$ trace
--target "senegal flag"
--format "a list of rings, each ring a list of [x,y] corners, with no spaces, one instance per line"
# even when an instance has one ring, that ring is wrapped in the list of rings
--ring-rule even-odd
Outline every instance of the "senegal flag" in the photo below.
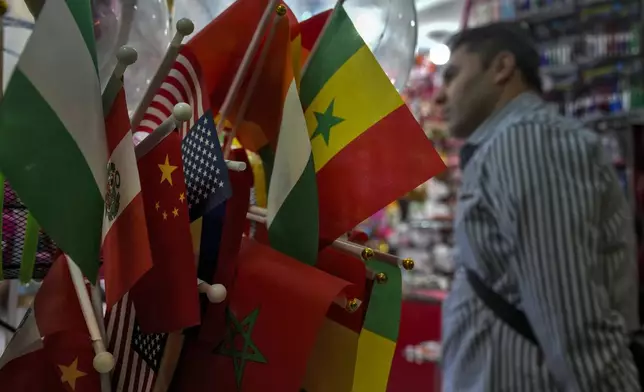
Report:
[[[384,274],[386,281],[382,283],[373,283],[363,327],[358,342],[357,356],[352,392],[386,392],[391,367],[399,331],[402,297],[402,280],[400,268],[377,260],[371,260],[366,263],[374,272]]]
[[[311,142],[318,187],[321,245],[327,245],[382,208],[442,171],[446,167],[429,140],[406,106],[371,52],[356,30],[343,7],[339,7],[333,14],[327,29],[320,38],[318,47],[311,56],[301,82],[300,94]]]

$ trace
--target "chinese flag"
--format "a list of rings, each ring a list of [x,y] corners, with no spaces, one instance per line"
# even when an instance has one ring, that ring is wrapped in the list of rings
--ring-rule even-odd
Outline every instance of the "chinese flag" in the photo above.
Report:
[[[129,291],[137,313],[137,320],[142,330],[147,333],[172,332],[198,324],[200,320],[195,261],[193,251],[181,154],[181,141],[178,133],[173,132],[138,161],[148,231],[153,262],[153,268]]]
[[[293,259],[253,240],[244,237],[237,260],[237,275],[235,285],[230,297],[226,320],[227,331],[223,339],[214,345],[207,345],[202,341],[194,340],[187,342],[173,384],[172,391],[205,390],[251,392],[277,391],[286,392],[298,392],[302,384],[308,360],[325,317],[334,298],[350,287],[350,283]]]

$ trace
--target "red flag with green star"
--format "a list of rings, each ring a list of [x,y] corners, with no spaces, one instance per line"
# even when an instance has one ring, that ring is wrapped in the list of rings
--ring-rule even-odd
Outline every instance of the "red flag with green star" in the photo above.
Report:
[[[237,260],[237,275],[227,311],[227,332],[222,341],[213,347],[196,340],[187,342],[171,391],[200,390],[251,392],[280,391],[297,392],[302,385],[308,360],[325,317],[335,297],[350,289],[350,283],[295,260],[253,240],[244,237]]]

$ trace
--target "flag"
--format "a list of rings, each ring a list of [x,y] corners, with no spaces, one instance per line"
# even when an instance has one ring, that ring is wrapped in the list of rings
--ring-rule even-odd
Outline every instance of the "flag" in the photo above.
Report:
[[[307,361],[313,347],[318,330],[333,299],[349,287],[349,283],[299,262],[245,237],[237,259],[237,277],[235,286],[230,295],[230,300],[227,312],[227,331],[223,340],[213,347],[198,341],[192,341],[186,348],[172,389],[178,391],[203,389],[207,390],[248,392],[263,391],[298,391],[305,373]]]
[[[147,334],[143,332],[137,320],[137,314],[133,303],[127,293],[122,300],[106,314],[108,342],[108,351],[115,356],[115,367],[112,373],[112,390],[116,392],[139,392],[166,391],[172,378],[183,342],[181,332],[167,333],[155,333]]]
[[[198,61],[190,49],[184,46],[180,51],[174,64],[145,113],[142,120],[137,129],[137,137],[143,137],[152,132],[165,120],[171,116],[174,107],[177,103],[184,102],[189,104],[193,111],[193,116],[181,125],[181,133],[183,138],[209,108],[206,104],[207,96],[203,96],[201,82],[201,72]]]
[[[102,252],[107,306],[111,308],[152,266],[152,258],[140,181],[130,126],[124,88],[119,80],[119,89],[106,118],[105,124],[109,157],[105,215],[103,219],[103,237]]]
[[[193,250],[188,211],[189,195],[184,180],[179,133],[173,132],[164,139],[148,153],[139,158],[138,165],[141,176],[142,193],[153,261],[153,267],[134,286],[130,291],[130,298],[136,307],[138,322],[144,332],[171,332],[198,324],[200,319],[196,278],[195,258]]]
[[[445,166],[429,140],[356,30],[343,7],[338,7],[320,41],[318,48],[311,56],[301,82],[300,96],[311,141],[318,186],[320,221],[320,237],[322,245],[327,245],[391,202],[443,170]]]
[[[231,188],[234,196],[205,215],[202,220],[195,221],[191,227],[196,228],[198,222],[204,224],[198,227],[200,238],[207,239],[199,243],[199,277],[210,284],[215,283],[224,285],[230,293],[233,289],[236,281],[236,260],[241,246],[242,236],[247,225],[246,215],[250,204],[250,193],[253,177],[249,170],[241,172],[229,172]],[[206,342],[215,342],[222,338],[224,334],[225,313],[229,299],[229,295],[222,303],[215,304],[207,303],[199,334],[199,340]],[[249,163],[245,150],[235,149],[231,151],[233,160]]]
[[[284,80],[290,82],[283,104],[276,156],[268,194],[267,226],[270,244],[275,249],[309,265],[316,264],[319,245],[318,240],[318,196],[314,163],[305,119],[303,114],[293,73],[289,47],[290,38],[288,20],[284,18],[278,24],[274,42],[279,45],[278,39],[284,41],[280,44],[286,48]]]
[[[329,10],[319,13],[306,20],[302,21],[299,25],[301,39],[301,54],[300,59],[302,67],[305,64],[311,53],[316,42],[320,36],[325,25],[328,19],[334,10],[329,8]]]
[[[107,145],[96,59],[92,14],[89,0],[70,1],[53,0],[45,2],[39,14],[33,31],[9,82],[0,110],[0,169],[43,229],[80,267],[85,276],[95,283],[98,272],[105,190],[107,183]]]
[[[384,273],[386,277],[386,283],[374,283],[371,292],[362,330],[359,337],[354,379],[352,392],[386,392],[399,331],[402,300],[402,278],[400,268],[378,260],[371,260],[366,263],[375,273]]]
[[[307,364],[306,376],[302,385],[305,392],[347,392],[352,391],[359,339],[368,302],[366,300],[366,267],[362,260],[328,247],[320,252],[318,263],[316,267],[332,275],[352,283],[351,290],[346,293],[351,297],[360,298],[364,301],[358,310],[352,314],[337,306],[332,306],[329,310],[319,333],[312,353]]]
[[[191,222],[201,217],[231,196],[231,190],[227,166],[220,146],[211,111],[207,111],[191,129],[181,144],[184,174],[186,180],[189,214]]]
[[[71,278],[65,256],[61,255],[54,263],[36,295],[34,302],[0,360],[0,378],[3,388],[10,391],[40,392],[45,390],[56,392],[70,391],[83,392],[100,392],[100,377],[93,367],[94,352],[89,334]]]

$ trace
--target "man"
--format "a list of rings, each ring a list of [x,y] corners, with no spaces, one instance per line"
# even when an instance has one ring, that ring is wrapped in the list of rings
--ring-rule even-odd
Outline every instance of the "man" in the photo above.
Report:
[[[443,338],[444,390],[458,392],[639,391],[636,368],[629,350],[629,332],[638,327],[637,302],[637,275],[630,209],[611,165],[603,154],[601,140],[579,122],[561,116],[540,98],[539,55],[526,32],[511,24],[497,24],[461,32],[450,41],[452,56],[444,71],[444,84],[437,97],[453,136],[467,140],[460,154],[463,174],[455,221],[455,233],[458,253],[456,274],[451,292],[443,307]],[[475,293],[466,275],[466,270],[476,273],[483,283],[523,313],[535,335],[537,344],[526,339],[492,312]]]

